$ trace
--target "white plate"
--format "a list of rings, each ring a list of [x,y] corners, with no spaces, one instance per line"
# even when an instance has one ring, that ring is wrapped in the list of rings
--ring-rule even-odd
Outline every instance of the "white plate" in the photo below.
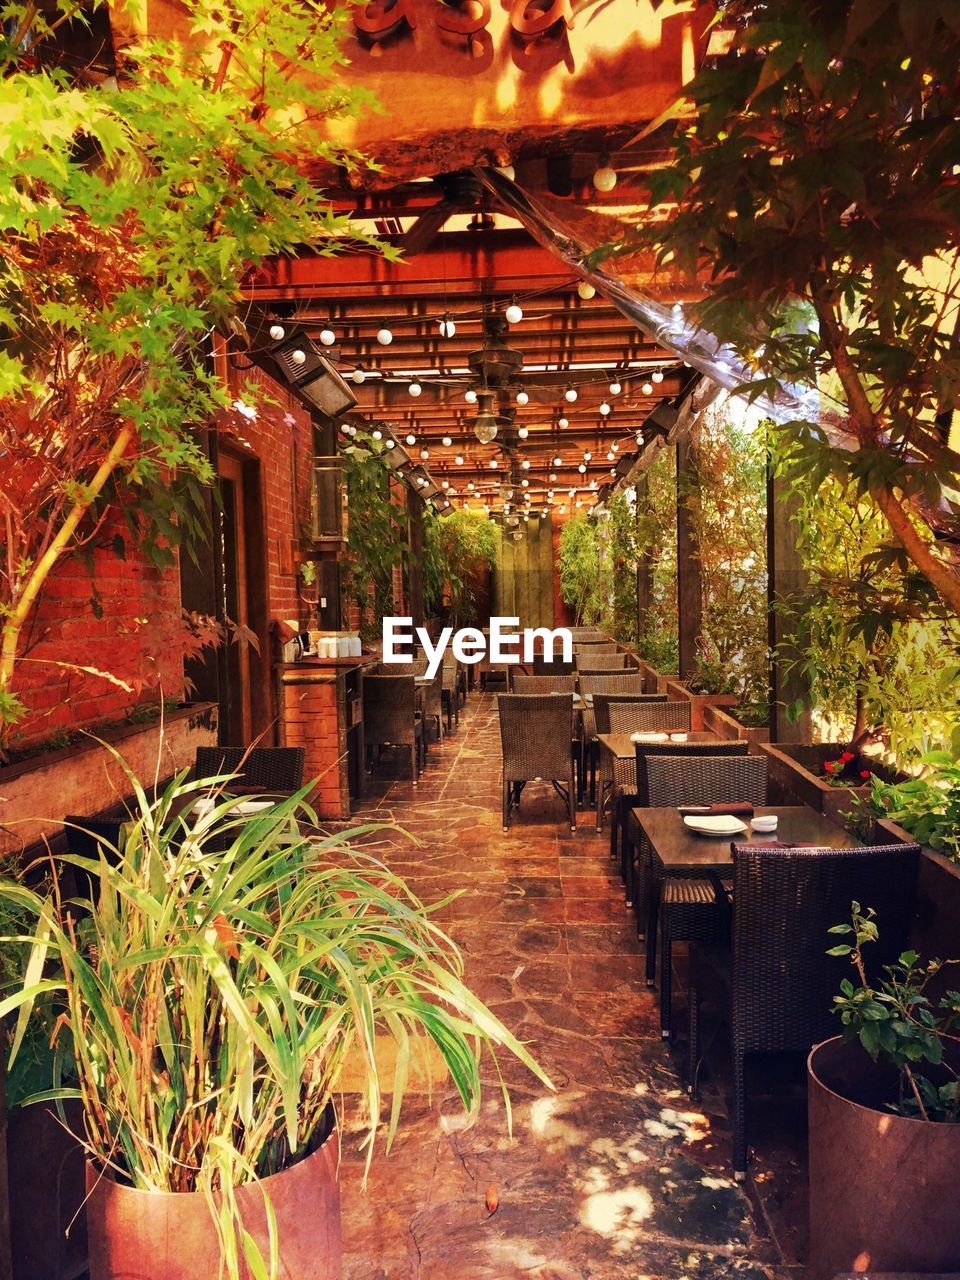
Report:
[[[271,807],[275,802],[270,800],[236,800],[231,806],[231,811],[244,816],[250,816]],[[216,800],[210,797],[203,797],[197,801],[193,807],[193,812],[198,815],[205,816],[212,812],[216,806],[226,802],[222,797]]]
[[[667,742],[670,735],[666,732],[634,732],[630,736],[632,742],[638,743],[652,743]]]
[[[744,823],[732,815],[686,815],[683,819],[685,825],[694,831],[700,834],[715,836],[732,836],[746,832],[748,828]]]

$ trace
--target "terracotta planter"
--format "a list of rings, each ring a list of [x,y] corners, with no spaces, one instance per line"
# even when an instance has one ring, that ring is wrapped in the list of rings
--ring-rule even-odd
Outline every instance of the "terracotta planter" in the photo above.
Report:
[[[854,809],[854,797],[867,798],[870,786],[833,786],[824,778],[823,767],[825,762],[836,759],[844,749],[843,744],[831,743],[809,744],[774,743],[759,744],[759,748],[768,758],[772,798],[771,803],[802,803],[810,806],[838,825],[845,825],[843,814]],[[872,758],[864,756],[855,763],[854,774],[861,768],[869,769],[888,781],[903,781],[903,776],[881,766]]]
[[[830,1280],[839,1273],[860,1272],[954,1272],[960,1269],[960,1216],[955,1211],[956,1170],[960,1165],[960,1124],[933,1123],[897,1116],[883,1108],[895,1085],[894,1070],[873,1062],[857,1043],[844,1044],[839,1036],[814,1047],[808,1058],[810,1213],[810,1280]]]
[[[691,692],[682,680],[666,677],[663,690],[671,700],[688,700],[691,705],[691,730],[702,730],[705,726],[704,714],[706,706],[727,707],[736,707],[736,696],[732,694],[703,694]]]
[[[44,838],[59,835],[66,813],[93,815],[118,798],[131,794],[129,784],[120,765],[100,742],[91,741],[46,753],[0,769],[0,796],[4,824],[0,832],[0,855],[15,855]],[[180,769],[192,765],[197,747],[217,743],[218,708],[215,703],[196,703],[165,713],[162,749],[159,720],[144,724],[124,725],[101,734],[139,778],[153,781],[159,757],[161,778],[170,777]]]
[[[704,727],[714,732],[723,741],[745,741],[751,744],[769,742],[769,727],[748,726],[741,723],[736,717],[736,709],[728,711],[716,704],[708,704],[703,708]]]
[[[214,1280],[220,1273],[220,1248],[210,1208],[202,1193],[147,1192],[120,1185],[87,1165],[87,1218],[90,1260],[90,1280]],[[236,1196],[243,1223],[258,1245],[265,1260],[269,1260],[267,1222],[262,1193],[268,1194],[276,1219],[279,1244],[278,1276],[283,1280],[341,1280],[342,1254],[338,1174],[340,1138],[335,1127],[318,1149],[302,1161],[260,1183],[237,1188]],[[241,1263],[242,1280],[253,1280],[245,1264]]]

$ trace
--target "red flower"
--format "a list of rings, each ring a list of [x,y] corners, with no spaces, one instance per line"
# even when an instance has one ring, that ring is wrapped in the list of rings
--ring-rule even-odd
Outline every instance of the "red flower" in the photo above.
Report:
[[[837,762],[828,761],[824,763],[824,771],[831,773],[834,771],[835,766]]]
[[[846,751],[840,755],[839,760],[843,765],[855,759],[854,753]]]
[[[862,770],[859,776],[863,779],[868,779],[872,776],[870,770]]]

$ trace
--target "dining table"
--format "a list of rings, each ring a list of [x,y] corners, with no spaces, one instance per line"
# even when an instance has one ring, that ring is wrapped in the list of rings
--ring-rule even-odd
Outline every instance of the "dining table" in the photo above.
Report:
[[[729,879],[733,864],[732,844],[760,847],[823,848],[842,849],[859,847],[862,841],[809,806],[755,806],[753,817],[777,816],[777,828],[771,832],[752,832],[747,815],[741,818],[742,832],[722,836],[697,833],[683,819],[691,815],[692,805],[681,808],[638,807],[632,808],[628,821],[633,827],[634,847],[650,860],[651,870],[646,908],[647,980],[651,986],[660,901],[664,883],[669,877]]]

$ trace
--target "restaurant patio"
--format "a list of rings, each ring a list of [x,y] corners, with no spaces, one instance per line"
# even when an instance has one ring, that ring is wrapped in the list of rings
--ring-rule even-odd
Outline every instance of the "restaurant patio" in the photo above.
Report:
[[[960,518],[960,206],[956,4],[788,0],[314,4],[152,0],[144,6],[15,0],[3,22],[0,311],[0,1034],[3,1044],[0,1279],[614,1280],[828,1280],[960,1275],[960,1224],[950,1206],[960,1145]]]

